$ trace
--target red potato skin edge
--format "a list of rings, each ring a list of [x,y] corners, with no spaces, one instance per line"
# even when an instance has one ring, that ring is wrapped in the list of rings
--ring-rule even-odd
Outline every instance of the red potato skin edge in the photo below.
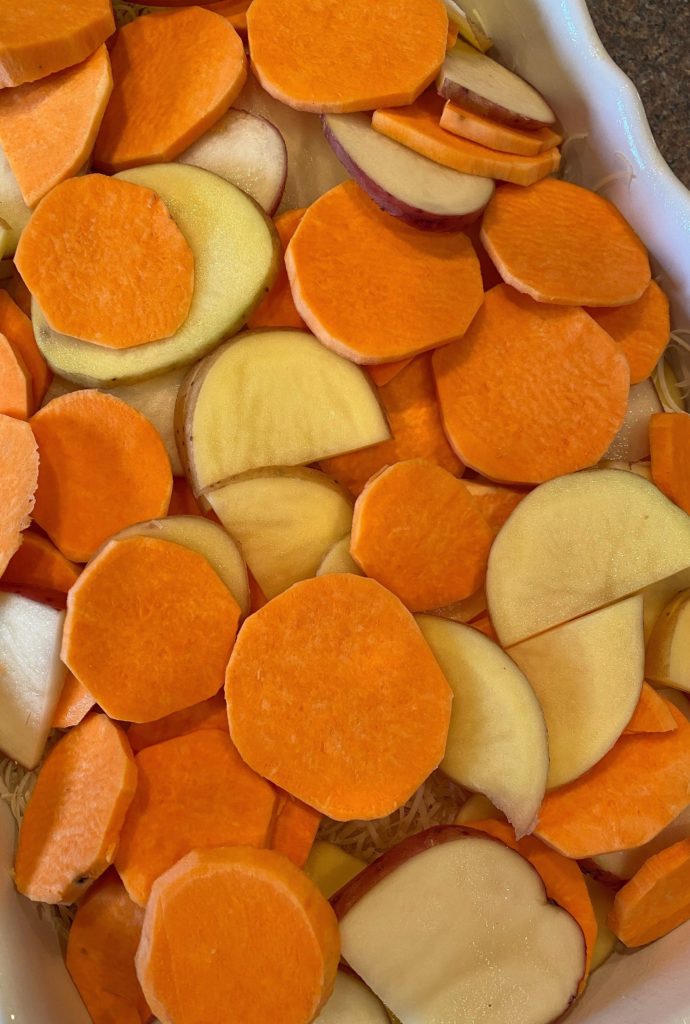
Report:
[[[409,859],[436,846],[470,837],[487,839],[507,849],[512,849],[496,837],[470,826],[448,825],[439,825],[407,838],[383,854],[375,861],[369,865],[331,897],[331,904],[339,922],[362,897]],[[550,1024],[557,1024],[567,1014],[578,996],[575,991],[563,1013]],[[543,888],[543,883],[540,875],[530,862],[523,858],[538,878]],[[583,963],[585,956],[585,937],[577,921],[582,936],[583,950]],[[549,898],[548,902],[563,909],[556,901]]]
[[[440,75],[437,81],[437,91],[440,96],[464,107],[473,113],[490,119],[510,127],[527,130],[534,130],[544,127],[551,127],[556,121],[546,122],[527,117],[484,98],[463,86],[444,76]]]
[[[282,180],[273,203],[270,208],[265,211],[267,215],[272,218],[278,209],[282,200],[287,180],[288,170],[288,156],[286,143],[282,133],[273,122],[261,115],[253,113],[242,108],[238,108],[232,107],[231,109],[236,110],[266,123],[276,134],[280,139],[282,147],[283,157],[283,171]]]
[[[326,118],[322,114],[321,121],[324,136],[339,160],[353,179],[383,211],[399,219],[410,226],[423,231],[452,232],[461,231],[479,218],[484,211],[488,203],[469,213],[455,216],[448,216],[429,213],[408,205],[382,188],[359,167],[339,141],[327,123]]]

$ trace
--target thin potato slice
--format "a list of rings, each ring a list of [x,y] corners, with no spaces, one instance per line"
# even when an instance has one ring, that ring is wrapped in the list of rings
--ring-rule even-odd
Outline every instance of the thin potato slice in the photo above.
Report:
[[[674,598],[664,609],[655,625],[648,642],[646,673],[648,679],[657,684],[690,693],[690,590],[685,590]]]
[[[61,376],[87,387],[111,386],[141,380],[190,363],[212,350],[220,341],[240,329],[273,282],[278,268],[278,239],[271,222],[257,204],[232,184],[201,168],[173,163],[146,166],[122,172],[119,178],[150,188],[162,198],[191,248],[195,261],[195,289],[189,314],[182,326],[172,337],[130,350],[110,350],[52,331],[38,305],[34,302],[33,317],[38,345],[53,370]]]
[[[181,389],[177,412],[177,437],[189,479],[196,494],[205,493],[236,475],[263,467],[301,465],[377,443],[390,437],[388,425],[372,384],[361,368],[325,348],[308,333],[291,330],[266,330],[245,333],[218,349],[194,369]]]
[[[316,574],[325,554],[350,527],[352,519],[352,499],[348,492],[319,471],[300,468],[288,469],[267,469],[246,473],[207,495],[208,501],[226,529],[238,543],[253,575],[267,598],[272,598],[293,584]]]

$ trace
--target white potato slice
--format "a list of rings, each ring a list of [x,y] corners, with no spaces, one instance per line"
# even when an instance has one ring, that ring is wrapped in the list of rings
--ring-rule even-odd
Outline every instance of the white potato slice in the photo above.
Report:
[[[457,27],[459,34],[470,44],[482,52],[488,51],[493,45],[493,40],[489,37],[474,8],[471,13],[466,13],[464,9],[453,0],[444,0],[450,22]]]
[[[690,693],[690,588],[675,596],[660,614],[649,639],[647,647],[646,676],[653,683]]]
[[[655,625],[664,609],[671,601],[675,597],[684,590],[690,590],[690,568],[689,568],[645,588],[643,592],[644,602],[644,619],[645,639],[648,643]]]
[[[489,615],[504,648],[591,611],[628,596],[690,566],[690,517],[665,497],[655,486],[637,474],[610,470],[589,470],[553,479],[535,489],[522,500],[498,534],[490,554],[486,583]]]
[[[296,582],[314,576],[325,554],[351,525],[353,504],[351,495],[320,471],[300,468],[277,468],[252,471],[237,477],[207,495],[209,503],[227,531],[238,543],[249,568],[264,594],[269,599],[282,592]]]
[[[216,174],[235,185],[251,197],[271,216],[277,208],[282,197],[287,173],[287,150],[280,131],[267,119],[241,110],[229,109],[212,127],[177,158],[177,162],[194,165]]]
[[[305,872],[317,886],[325,897],[329,899],[348,882],[366,867],[366,863],[332,843],[318,840],[313,845],[304,868]]]
[[[234,185],[201,168],[175,163],[144,166],[122,172],[116,177],[150,188],[161,197],[192,249],[195,263],[195,287],[188,318],[172,337],[130,349],[117,350],[87,343],[51,330],[37,302],[33,303],[33,317],[37,343],[52,369],[61,376],[87,387],[111,386],[152,377],[179,366],[187,365],[200,358],[241,327],[272,284],[278,269],[279,243],[273,224],[258,205]]]
[[[586,772],[608,752],[622,733],[633,715],[639,699],[644,678],[645,655],[642,616],[643,596],[637,595],[564,624],[507,649],[507,653],[526,675],[543,709],[548,735],[549,762],[548,787],[553,788],[571,781]]]
[[[178,392],[186,371],[184,367],[171,370],[156,377],[133,383],[112,388],[103,388],[99,389],[120,399],[138,411],[149,420],[161,436],[170,460],[173,476],[183,476],[183,468],[175,440],[174,421],[175,408]],[[43,400],[43,406],[54,398],[79,390],[80,386],[55,375]]]
[[[250,595],[246,564],[236,543],[221,526],[211,520],[195,516],[178,515],[136,524],[121,531],[112,539],[120,539],[130,536],[148,536],[173,542],[197,552],[203,556],[239,604],[243,617],[250,613]]]
[[[390,1019],[384,1007],[361,980],[339,969],[337,974],[333,993],[313,1024],[390,1024]]]
[[[272,466],[291,466],[304,464],[378,443],[391,435],[373,384],[361,368],[322,346],[311,334],[291,330],[266,330],[244,333],[216,350],[193,370],[183,385],[177,407],[177,438],[191,485],[197,496],[248,470]]]
[[[605,962],[614,951],[618,941],[615,935],[608,925],[608,916],[613,906],[615,891],[590,876],[586,875],[584,877],[592,904],[597,924],[597,936],[589,971],[595,971]]]
[[[0,750],[27,768],[34,768],[40,761],[66,674],[66,668],[60,660],[60,651],[64,613],[49,606],[12,593],[0,593]]]
[[[492,838],[470,833],[458,826],[440,826],[404,841],[356,877],[333,901],[339,919],[343,958],[403,1024],[489,1024],[550,1024],[566,1011],[584,974],[585,948],[581,929],[567,912],[547,900],[544,886],[535,869],[517,853]]]
[[[333,545],[325,554],[316,572],[317,576],[335,573],[352,573],[358,575],[363,575],[362,571],[350,554],[350,534],[348,534]]]
[[[24,203],[20,188],[7,160],[4,150],[0,146],[0,217],[10,230],[5,239],[2,255],[7,256],[13,255],[21,233],[28,222],[31,214],[30,208]]]
[[[456,816],[454,823],[459,825],[493,819],[500,820],[504,820],[504,816],[487,797],[478,793],[474,793],[469,796]]]
[[[605,460],[621,461],[635,463],[649,458],[650,453],[649,432],[649,422],[652,415],[663,412],[663,408],[651,380],[646,380],[631,387],[629,392],[628,409],[623,423],[604,456]]]
[[[459,39],[455,46],[448,53],[437,79],[437,87],[441,96],[466,106],[477,114],[519,128],[536,128],[554,123],[556,119],[552,110],[540,94],[531,85],[507,68]]]
[[[459,623],[429,615],[417,615],[416,620],[453,691],[454,698],[445,756],[439,767],[452,779],[460,785],[483,794],[507,816],[519,837],[529,832],[534,825],[544,794],[549,767],[547,733],[542,710],[527,678],[498,645],[477,630]]]

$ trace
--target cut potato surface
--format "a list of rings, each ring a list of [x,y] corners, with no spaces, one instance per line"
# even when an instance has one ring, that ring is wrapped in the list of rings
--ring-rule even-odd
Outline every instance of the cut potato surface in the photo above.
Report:
[[[23,531],[30,525],[39,473],[39,459],[36,441],[31,427],[26,423],[8,416],[0,415],[0,478],[2,482],[3,515],[0,519],[0,575],[4,572],[10,560],[21,545]]]
[[[228,733],[227,708],[224,695],[222,691],[208,699],[154,721],[140,724],[131,724],[128,730],[128,739],[135,755],[144,749],[199,730],[212,729]]]
[[[638,595],[586,615],[509,648],[507,652],[529,681],[542,707],[548,733],[548,787],[553,788],[571,781],[586,772],[609,751],[629,723],[638,702],[644,677],[644,642],[642,620],[642,597]]]
[[[621,306],[638,300],[650,283],[651,273],[646,249],[626,220],[608,200],[580,186],[551,178],[522,189],[507,185],[497,189],[482,221],[481,240],[505,282],[539,301],[562,305],[603,306]]]
[[[630,595],[690,566],[690,518],[661,494],[651,483],[636,474],[610,470],[593,470],[550,480],[526,496],[514,511],[494,543],[488,562],[487,589],[489,612],[502,644],[508,646]]]
[[[372,384],[359,367],[323,347],[312,336],[298,331],[275,330],[247,333],[221,347],[191,373],[178,401],[178,444],[184,450],[190,482],[199,495],[248,470],[272,466],[295,466],[370,445],[389,438],[389,429]]]
[[[636,384],[647,379],[653,372],[668,343],[670,333],[669,304],[668,299],[657,283],[653,279],[639,299],[629,305],[613,308],[591,309],[591,315],[622,347],[631,368],[631,383]]]
[[[59,657],[64,613],[19,595],[2,593],[0,599],[0,750],[27,768],[34,768],[41,759],[65,676],[65,668]]]
[[[649,458],[650,452],[649,430],[651,417],[663,411],[655,388],[650,380],[646,380],[632,386],[629,391],[627,412],[619,430],[605,454],[605,459],[633,463]]]
[[[340,847],[326,841],[316,841],[313,845],[304,868],[305,872],[315,883],[325,897],[329,899],[358,873],[366,867],[366,863],[362,860],[349,854]]]
[[[685,839],[654,855],[642,866],[636,874],[616,895],[609,919],[610,926],[621,941],[630,948],[639,947],[660,938],[690,919],[690,839]]]
[[[234,640],[240,614],[239,605],[202,555],[171,541],[144,536],[135,536],[109,542],[86,568],[70,592],[61,653],[63,661],[92,694],[103,710],[114,718],[132,722],[149,722],[213,696],[221,687],[224,669]]]
[[[453,710],[442,770],[460,785],[483,794],[511,821],[518,837],[530,831],[534,824],[544,793],[549,765],[549,755],[545,722],[539,703],[527,679],[504,652],[488,638],[468,626],[427,615],[417,616],[417,622],[454,693]]]
[[[195,142],[177,158],[178,162],[197,166],[216,174],[240,188],[257,202],[271,216],[280,204],[287,174],[287,150],[282,136],[276,127],[264,118],[258,117],[243,110],[231,109]]]
[[[202,555],[235,599],[244,617],[248,614],[250,602],[247,569],[243,556],[234,540],[220,526],[208,519],[190,515],[175,515],[136,524],[119,532],[113,539],[120,539],[130,536],[145,536],[166,540],[184,546]]]
[[[51,904],[75,902],[112,863],[123,822],[136,788],[137,772],[124,731],[102,714],[92,714],[62,738],[51,751],[43,764],[22,821],[16,853],[14,870],[17,889],[31,899]]]
[[[88,342],[114,349],[127,349],[172,336],[187,318],[194,289],[194,257],[188,243],[163,202],[150,188],[101,175],[91,174],[61,182],[40,203],[20,239],[15,258],[17,268],[52,328]],[[114,265],[114,255],[124,248],[128,259]]]
[[[643,593],[644,601],[644,618],[645,642],[649,642],[652,632],[662,612],[674,598],[684,590],[690,590],[690,567],[674,575],[660,581],[646,588]]]
[[[611,877],[617,882],[630,880],[650,857],[676,843],[690,838],[690,805],[668,825],[649,841],[641,846],[606,854],[602,854],[591,858],[592,864],[607,877]]]
[[[442,0],[383,0],[374,6],[363,0],[349,6],[346,14],[337,0],[259,0],[248,10],[247,21],[252,62],[260,82],[276,98],[295,108],[320,112],[347,112],[367,110],[386,104],[393,106],[409,103],[433,80],[445,57],[448,21]]]
[[[69,5],[38,4],[33,0],[14,0],[3,11],[3,27],[0,45],[0,88],[15,86],[41,78],[84,60],[97,49],[114,30],[115,26],[110,0],[70,0]]]
[[[287,328],[304,329],[305,325],[294,304],[284,260],[285,251],[304,214],[304,209],[296,209],[285,212],[276,218],[275,225],[281,244],[281,254],[279,271],[271,289],[249,319],[247,324],[250,329],[283,327]]]
[[[286,265],[296,307],[307,324],[323,344],[359,363],[392,362],[441,345],[462,336],[484,299],[479,264],[470,242],[462,232],[420,232],[385,213],[352,181],[331,190],[307,210],[287,249]]]
[[[440,126],[451,133],[490,148],[519,155],[536,155],[561,144],[562,137],[558,132],[546,126],[536,129],[515,128],[472,112],[467,104],[461,105],[448,100],[444,106],[440,121]]]
[[[351,573],[357,575],[362,575],[362,571],[350,554],[350,546],[351,540],[349,532],[345,537],[336,542],[325,554],[317,570],[315,575],[319,576],[334,573]]]
[[[617,944],[617,939],[608,924],[608,919],[613,903],[615,894],[612,889],[586,874],[585,879],[596,918],[597,926],[597,936],[591,963],[591,971],[597,970],[613,953]]]
[[[501,284],[486,294],[484,303],[464,337],[434,354],[433,365],[444,428],[461,461],[491,479],[519,483],[536,483],[594,465],[604,455],[624,420],[628,403],[629,371],[625,358],[611,338],[581,309],[553,307],[538,303]],[[511,383],[504,388],[495,385],[507,373]]]
[[[652,479],[658,488],[677,505],[690,515],[690,460],[688,456],[690,449],[690,415],[682,412],[654,414],[650,422],[650,438]]]
[[[273,787],[244,764],[225,731],[204,729],[148,747],[135,757],[138,779],[137,790],[124,822],[115,859],[115,866],[131,898],[141,906],[146,906],[155,880],[193,849],[226,846],[262,847],[266,845],[273,815],[276,795]]]
[[[138,168],[121,174],[121,179],[149,188],[160,196],[191,248],[194,258],[194,294],[187,318],[175,335],[160,342],[154,342],[135,351],[110,351],[52,331],[39,307],[35,304],[33,317],[38,343],[47,361],[56,373],[83,386],[112,386],[118,383],[131,383],[195,361],[216,346],[221,340],[239,329],[272,283],[278,267],[278,244],[272,224],[259,207],[235,186],[200,168],[177,164]]]
[[[136,522],[166,514],[172,489],[172,476],[168,458],[162,440],[148,420],[129,405],[107,394],[89,390],[75,392],[55,399],[32,417],[31,424],[39,449],[39,470],[34,517],[64,555],[73,561],[84,562],[115,532]]]
[[[96,140],[93,156],[95,167],[109,174],[129,168],[172,160],[194,142],[223,115],[243,87],[248,73],[242,40],[227,20],[212,12],[191,5],[186,9],[138,19],[118,30],[111,53],[114,88]],[[199,74],[198,53],[204,54],[204,74]]]
[[[333,574],[298,583],[249,617],[242,630],[225,674],[231,736],[245,761],[261,774],[306,803],[336,820],[379,818],[401,806],[438,765],[443,755],[450,714],[451,691],[411,615],[392,594],[375,582],[351,575]]]
[[[276,468],[252,471],[237,477],[207,495],[207,500],[225,528],[238,545],[253,576],[269,600],[295,583],[315,575],[325,555],[339,538],[351,528],[353,505],[351,496],[324,474],[316,470],[299,468],[283,469]]]
[[[646,669],[647,678],[656,684],[681,690],[690,693],[690,589],[680,593],[665,607],[655,625],[648,642]]]
[[[383,1005],[358,978],[339,969],[336,979],[333,993],[313,1024],[390,1024],[390,1019]]]
[[[433,829],[404,841],[354,879],[336,900],[344,959],[395,1014],[408,1024],[450,1020],[476,1021],[486,1017],[487,1001],[491,1002],[491,1020],[497,1024],[508,1024],[518,1019],[525,1024],[549,1024],[569,1007],[585,970],[585,946],[581,929],[567,911],[549,903],[539,874],[522,856],[495,839],[449,826]]]
[[[353,178],[381,208],[415,227],[431,229],[462,230],[465,225],[479,216],[493,194],[494,184],[491,179],[461,173],[433,162],[375,131],[368,113],[325,115],[323,119],[325,135],[334,151]]]
[[[21,546],[9,562],[1,578],[2,585],[11,584],[22,587],[53,591],[66,594],[77,579],[81,567],[70,561],[45,537],[32,529],[23,532]]]
[[[155,882],[144,920],[142,937],[136,957],[137,973],[149,1005],[161,1021],[200,1024],[223,1020],[230,1024],[264,1024],[269,1020],[285,1024],[303,1024],[314,1019],[332,992],[340,951],[337,923],[332,910],[311,881],[285,857],[271,851],[229,847],[193,851]]]
[[[455,46],[446,56],[437,80],[438,91],[444,98],[462,103],[472,111],[510,126],[526,129],[535,129],[555,123],[555,115],[541,95],[523,79],[493,59],[479,52],[462,40],[458,40]]]
[[[183,475],[183,469],[175,439],[174,416],[176,402],[181,383],[186,372],[185,368],[176,368],[153,378],[117,387],[100,389],[128,404],[142,414],[158,432],[165,447],[170,463],[173,475],[179,477]],[[50,385],[44,399],[44,405],[53,399],[80,389],[79,385],[55,376]]]
[[[28,222],[31,212],[29,208],[24,202],[19,185],[11,169],[4,151],[0,146],[0,217],[3,223],[3,256],[13,256],[21,233]]]
[[[27,205],[32,207],[55,185],[80,171],[90,156],[95,138],[112,89],[112,78],[107,48],[101,45],[87,60],[43,80],[0,92],[0,140]]]

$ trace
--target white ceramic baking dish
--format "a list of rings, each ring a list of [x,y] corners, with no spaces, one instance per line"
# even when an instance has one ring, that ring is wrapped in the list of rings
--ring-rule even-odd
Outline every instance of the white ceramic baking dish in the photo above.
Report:
[[[673,175],[655,146],[639,97],[630,82],[605,52],[592,25],[584,0],[471,0],[505,61],[540,89],[558,112],[569,140],[564,148],[568,178],[594,188],[608,181],[601,191],[618,206],[650,248],[659,281],[672,300],[675,327],[690,327],[690,194]],[[62,965],[59,949],[47,922],[39,923],[35,909],[15,893],[6,867],[14,824],[6,808],[0,806],[0,1024],[88,1024],[89,1020]],[[690,923],[651,946],[627,956],[615,955],[592,979],[583,999],[568,1018],[569,1024],[687,1024],[690,1019]]]

